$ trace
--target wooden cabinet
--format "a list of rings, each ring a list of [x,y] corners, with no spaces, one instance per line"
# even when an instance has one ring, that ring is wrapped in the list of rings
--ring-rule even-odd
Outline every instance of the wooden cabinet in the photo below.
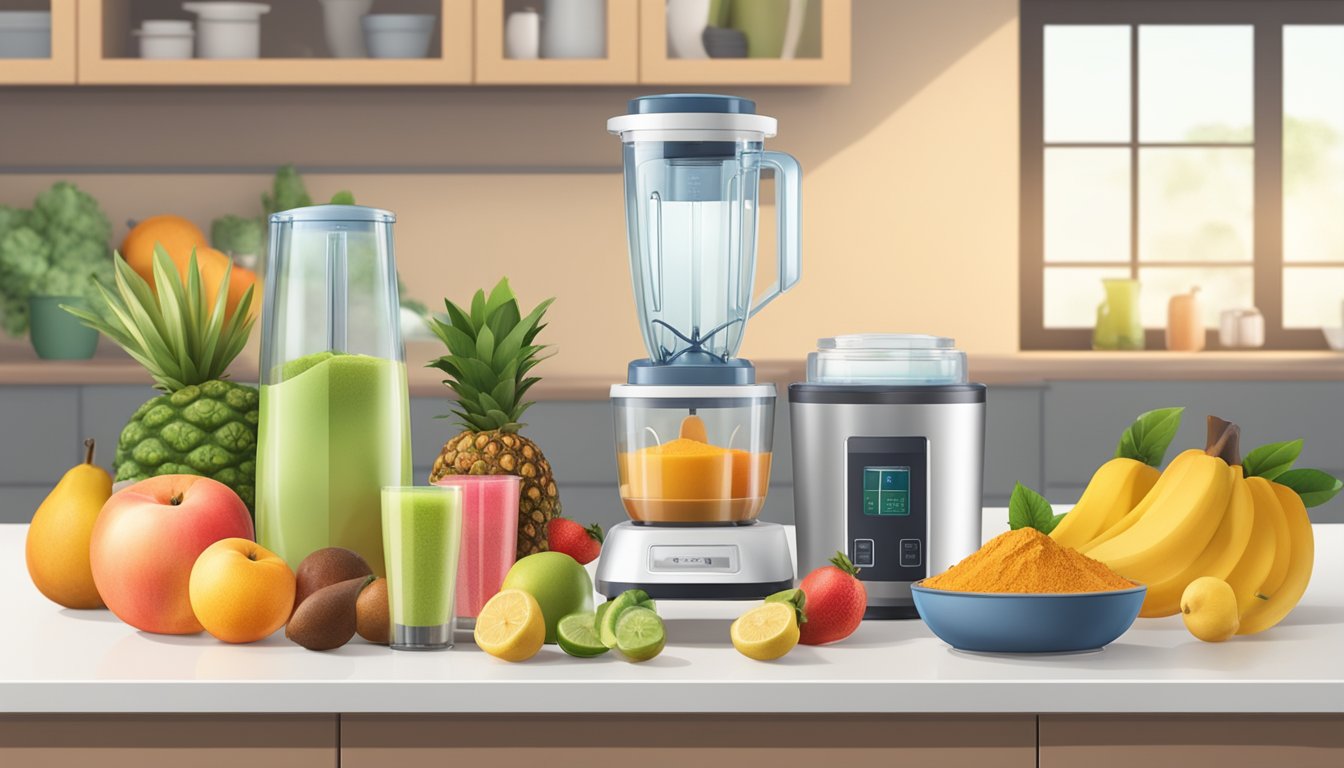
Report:
[[[639,81],[639,54],[638,50],[639,10],[634,0],[605,0],[605,58],[583,59],[510,59],[504,55],[504,25],[509,8],[504,0],[476,0],[475,37],[475,82],[479,84],[529,85],[589,85],[632,84]]]
[[[1039,768],[1067,768],[1075,765],[1090,768],[1193,768],[1197,766],[1217,766],[1221,768],[1260,768],[1264,766],[1291,766],[1295,768],[1336,768],[1344,763],[1344,717],[1337,715],[1090,715],[1086,716],[1042,715],[1039,719]]]
[[[51,57],[43,59],[0,59],[0,85],[68,85],[76,83],[76,0],[50,0],[49,8],[51,15]],[[45,10],[41,4],[22,4],[19,10]]]

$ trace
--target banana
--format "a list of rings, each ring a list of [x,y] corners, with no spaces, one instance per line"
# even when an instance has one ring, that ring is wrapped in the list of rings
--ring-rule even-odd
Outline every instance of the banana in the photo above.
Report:
[[[1155,584],[1174,577],[1192,564],[1207,547],[1224,517],[1233,488],[1234,472],[1227,462],[1215,455],[1202,454],[1186,458],[1188,466],[1177,482],[1165,484],[1160,480],[1151,493],[1161,492],[1147,511],[1126,530],[1087,550],[1086,555],[1104,563],[1123,577],[1143,584]]]
[[[1257,599],[1241,617],[1238,634],[1254,634],[1275,626],[1298,604],[1310,580],[1314,562],[1314,539],[1309,516],[1301,499],[1293,489],[1274,483],[1269,483],[1281,507],[1290,542],[1290,554],[1285,573],[1280,584],[1271,592],[1263,592],[1263,599]]]
[[[1149,586],[1140,613],[1144,617],[1170,616],[1179,612],[1181,598],[1187,586],[1197,578],[1208,576],[1225,579],[1238,564],[1249,542],[1255,518],[1253,501],[1250,489],[1242,477],[1242,466],[1233,466],[1234,482],[1227,509],[1219,526],[1208,546],[1190,566],[1172,578]]]
[[[1252,478],[1252,493],[1259,494],[1266,506],[1274,510],[1270,516],[1275,532],[1275,554],[1273,562],[1264,580],[1257,588],[1258,594],[1267,595],[1275,593],[1281,586],[1288,571],[1290,563],[1292,542],[1286,512],[1282,507],[1282,500],[1274,491],[1271,483],[1263,478]]]
[[[1203,451],[1192,449],[1178,454],[1160,476],[1157,481],[1141,501],[1122,517],[1084,545],[1076,549],[1086,555],[1095,547],[1126,531],[1145,515],[1159,497],[1166,493],[1167,489],[1180,483],[1190,465],[1189,460],[1195,457],[1204,455]],[[1060,523],[1061,527],[1069,516]]]
[[[1131,458],[1114,458],[1102,465],[1094,474],[1078,502],[1049,535],[1062,546],[1077,548],[1081,547],[1112,526],[1139,503],[1159,479],[1161,473],[1155,468]]]
[[[1276,519],[1283,519],[1281,506],[1269,486],[1260,478],[1251,477],[1243,481],[1252,498],[1253,520],[1250,538],[1242,555],[1225,580],[1231,586],[1236,597],[1239,613],[1244,615],[1251,605],[1258,600],[1256,596],[1276,561],[1277,541]]]

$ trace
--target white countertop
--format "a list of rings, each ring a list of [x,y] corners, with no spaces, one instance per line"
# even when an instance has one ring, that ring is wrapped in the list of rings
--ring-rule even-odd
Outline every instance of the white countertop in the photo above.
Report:
[[[1139,620],[1129,632],[1099,653],[1035,657],[973,655],[952,650],[931,635],[920,621],[865,622],[855,634],[836,646],[797,648],[782,660],[763,664],[738,655],[728,641],[728,625],[744,603],[659,603],[670,633],[667,649],[650,663],[630,664],[611,655],[589,660],[570,658],[551,645],[527,663],[512,664],[492,659],[467,641],[441,653],[394,652],[358,640],[330,653],[307,652],[278,635],[249,646],[229,646],[207,636],[149,636],[120,623],[107,611],[67,611],[45,600],[31,584],[24,566],[25,525],[0,526],[0,712],[542,712],[967,712],[1071,713],[1076,712],[1344,712],[1344,525],[1316,525],[1317,567],[1304,601],[1281,625],[1261,635],[1211,646],[1189,636],[1178,618]],[[1004,509],[986,510],[986,536],[1003,531]]]

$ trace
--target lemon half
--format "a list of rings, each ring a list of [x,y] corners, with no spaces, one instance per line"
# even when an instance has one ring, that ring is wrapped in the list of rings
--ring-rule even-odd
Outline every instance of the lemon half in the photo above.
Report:
[[[540,605],[531,594],[517,589],[509,589],[497,593],[482,608],[476,620],[474,639],[477,646],[490,655],[511,662],[523,661],[532,657],[540,650],[545,640],[546,626]]]
[[[739,652],[750,658],[763,661],[777,659],[785,655],[797,645],[800,635],[795,607],[789,603],[766,603],[747,612],[734,621],[729,631],[733,644]]]

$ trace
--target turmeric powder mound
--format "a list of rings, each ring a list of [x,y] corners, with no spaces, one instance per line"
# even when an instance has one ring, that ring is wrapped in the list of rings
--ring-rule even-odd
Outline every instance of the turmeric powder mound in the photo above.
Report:
[[[1070,548],[1063,547],[1049,537],[1032,528],[1022,528],[1001,534],[988,542],[980,549],[943,573],[923,580],[920,586],[950,591],[996,593],[1082,593],[1131,589],[1137,585],[1113,572],[1109,567]]]

